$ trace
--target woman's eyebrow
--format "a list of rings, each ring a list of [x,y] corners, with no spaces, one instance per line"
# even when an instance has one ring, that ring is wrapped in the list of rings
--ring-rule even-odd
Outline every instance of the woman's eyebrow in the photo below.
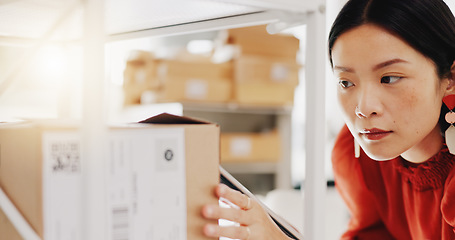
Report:
[[[371,69],[374,71],[376,71],[380,69],[394,64],[401,63],[410,63],[407,61],[399,58],[395,58],[395,59],[388,60],[384,62],[380,63],[376,65]]]
[[[384,62],[382,62],[373,66],[372,70],[375,71],[388,66],[399,63],[410,63],[407,61],[399,58],[395,58],[395,59],[388,60]],[[354,69],[349,67],[339,66],[335,65],[333,68],[334,72],[335,71],[353,73],[356,71]]]
[[[335,66],[333,67],[334,71],[345,72],[353,73],[355,72],[353,68],[346,67],[340,66]]]

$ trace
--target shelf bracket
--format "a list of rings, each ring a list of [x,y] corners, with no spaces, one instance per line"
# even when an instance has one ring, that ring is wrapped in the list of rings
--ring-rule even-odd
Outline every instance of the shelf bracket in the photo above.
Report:
[[[298,13],[282,12],[278,12],[277,15],[279,15],[279,20],[275,22],[269,23],[266,28],[268,33],[271,34],[276,34],[281,32],[287,29],[298,26],[303,25],[307,23],[307,18],[308,18],[306,13]]]
[[[325,5],[321,5],[314,9],[310,9],[305,12],[298,12],[280,11],[276,11],[275,15],[277,15],[279,20],[275,22],[272,22],[267,25],[267,32],[270,34],[275,34],[296,26],[304,25],[308,23],[308,15],[317,11],[321,13],[325,13]]]
[[[248,27],[258,25],[264,25],[273,22],[278,21],[277,11],[257,11],[259,12],[254,12],[231,16],[227,16],[214,19],[209,19],[202,21],[185,23],[174,25],[129,32],[110,34],[108,37],[107,41],[110,42],[118,41],[132,38],[155,37],[173,36],[178,35],[197,33],[201,32],[214,31],[232,28]]]

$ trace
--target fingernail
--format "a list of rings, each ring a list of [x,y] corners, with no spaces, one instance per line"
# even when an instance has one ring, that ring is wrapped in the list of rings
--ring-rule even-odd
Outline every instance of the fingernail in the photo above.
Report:
[[[208,206],[206,208],[205,206],[205,211],[204,211],[206,216],[208,217],[212,216],[214,211],[212,207]]]
[[[214,225],[206,225],[205,230],[206,235],[212,236],[215,235],[216,230]]]
[[[227,190],[225,185],[220,185],[219,190],[219,194],[222,195],[227,191],[225,190]]]

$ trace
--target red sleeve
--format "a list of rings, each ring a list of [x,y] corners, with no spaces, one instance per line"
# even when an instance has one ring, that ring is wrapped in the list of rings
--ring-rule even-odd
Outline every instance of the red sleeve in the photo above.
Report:
[[[347,231],[343,235],[341,239],[367,239],[372,240],[379,239],[383,240],[388,239],[394,239],[386,229],[383,224],[377,211],[374,205],[374,197],[366,187],[359,162],[354,156],[354,142],[353,137],[346,126],[344,126],[336,140],[332,154],[332,162],[336,188],[345,202],[350,212],[351,216]]]
[[[454,234],[455,232],[455,168],[453,168],[447,179],[444,192],[444,195],[441,202],[441,209],[443,217],[445,221],[450,227],[452,229],[448,229],[448,231],[452,230]]]

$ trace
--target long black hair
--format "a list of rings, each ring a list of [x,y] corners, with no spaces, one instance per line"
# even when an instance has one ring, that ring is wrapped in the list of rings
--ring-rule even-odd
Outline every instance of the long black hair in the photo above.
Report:
[[[450,76],[450,70],[455,58],[455,20],[454,16],[449,8],[443,0],[349,0],[339,13],[332,26],[329,35],[328,41],[329,59],[333,67],[332,56],[332,49],[334,44],[339,36],[349,30],[364,24],[374,24],[383,28],[402,39],[419,52],[433,61],[436,67],[438,76],[442,79]],[[439,124],[443,131],[449,126],[444,120],[444,115],[448,110],[443,103]]]

